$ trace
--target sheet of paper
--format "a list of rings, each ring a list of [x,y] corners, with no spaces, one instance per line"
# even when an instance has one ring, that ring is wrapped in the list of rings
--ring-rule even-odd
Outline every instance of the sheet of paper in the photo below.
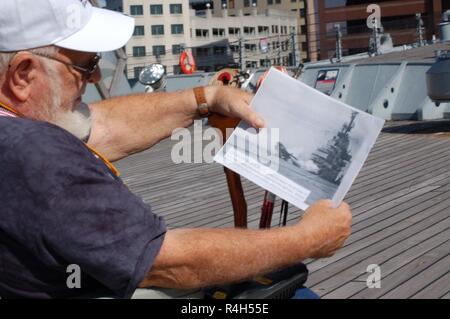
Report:
[[[331,199],[336,207],[340,204],[357,176],[384,125],[383,120],[349,106],[328,96],[277,70],[272,68],[250,105],[265,119],[267,128],[257,131],[242,121],[215,157],[216,161],[283,199],[304,210],[319,199]]]

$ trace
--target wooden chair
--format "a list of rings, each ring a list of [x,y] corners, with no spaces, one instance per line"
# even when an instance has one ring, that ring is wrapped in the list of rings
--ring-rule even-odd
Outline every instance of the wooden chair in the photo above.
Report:
[[[226,168],[224,168],[234,213],[234,223],[235,227],[246,228],[247,226],[247,206],[241,181],[240,175]],[[226,132],[230,132],[239,124],[240,120],[235,118],[229,118],[215,114],[214,114],[208,118],[209,124],[220,131],[223,137],[223,143],[225,143],[228,137]],[[232,80],[239,72],[237,69],[223,69],[214,76],[210,82],[210,85],[228,85],[237,87],[237,83]]]

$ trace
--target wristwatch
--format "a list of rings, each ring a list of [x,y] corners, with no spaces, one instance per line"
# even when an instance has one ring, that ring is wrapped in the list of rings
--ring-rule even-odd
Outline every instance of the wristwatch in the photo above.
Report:
[[[207,117],[211,114],[208,106],[207,103],[205,95],[205,88],[203,87],[196,87],[193,89],[197,104],[197,109],[200,117],[205,118],[203,117]]]

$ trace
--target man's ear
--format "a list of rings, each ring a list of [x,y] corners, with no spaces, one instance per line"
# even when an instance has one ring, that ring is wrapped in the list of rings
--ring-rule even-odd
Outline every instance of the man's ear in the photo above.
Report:
[[[25,102],[30,96],[32,90],[32,86],[36,79],[38,73],[38,69],[42,66],[37,59],[33,56],[29,54],[23,53],[25,54],[18,54],[14,57],[9,66],[7,74],[7,84],[15,98],[21,102]]]

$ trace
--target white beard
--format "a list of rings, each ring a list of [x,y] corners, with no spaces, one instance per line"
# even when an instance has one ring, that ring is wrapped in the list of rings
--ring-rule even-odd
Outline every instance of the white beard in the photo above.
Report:
[[[78,138],[86,142],[90,134],[91,128],[91,119],[89,111],[89,108],[86,104],[82,103],[75,111],[60,112],[54,116],[54,118],[51,122],[56,125],[66,130]]]
[[[44,94],[41,101],[42,107],[34,114],[33,118],[49,122],[66,130],[81,140],[86,141],[89,137],[91,129],[91,120],[89,107],[84,102],[75,108],[62,106],[62,95],[63,89],[59,81],[59,76],[54,66],[50,64],[46,64],[47,70],[53,80],[49,82],[49,89],[48,94]]]

